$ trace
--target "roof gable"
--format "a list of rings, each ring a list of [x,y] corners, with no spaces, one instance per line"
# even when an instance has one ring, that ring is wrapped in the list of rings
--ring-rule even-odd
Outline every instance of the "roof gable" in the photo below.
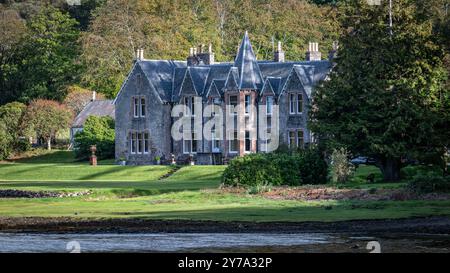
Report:
[[[256,57],[252,48],[247,32],[246,31],[242,41],[237,55],[235,61],[234,66],[238,68],[239,74],[239,78],[238,89],[257,89],[261,87],[263,83],[263,81]]]

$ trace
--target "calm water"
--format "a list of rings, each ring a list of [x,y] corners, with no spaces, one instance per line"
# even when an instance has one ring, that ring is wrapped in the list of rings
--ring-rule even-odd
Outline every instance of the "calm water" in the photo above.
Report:
[[[439,252],[450,253],[450,235],[410,234],[378,234],[377,236],[340,234],[301,233],[295,234],[277,234],[269,233],[265,234],[245,233],[159,233],[143,234],[135,233],[113,234],[23,234],[0,233],[0,252],[60,252],[64,253],[71,252],[360,252],[367,253],[375,250],[374,245],[378,245],[377,252]]]
[[[160,252],[185,251],[207,249],[233,249],[245,247],[286,247],[296,245],[321,244],[328,242],[331,237],[324,234],[267,234],[225,233],[219,234],[197,233],[166,233],[144,234],[16,234],[0,233],[0,252],[70,252],[79,248],[81,252]]]

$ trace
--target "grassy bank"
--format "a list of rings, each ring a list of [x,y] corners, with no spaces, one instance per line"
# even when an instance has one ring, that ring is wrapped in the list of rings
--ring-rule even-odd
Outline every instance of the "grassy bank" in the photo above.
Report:
[[[58,217],[103,218],[134,217],[150,219],[221,220],[220,221],[334,221],[342,220],[397,218],[437,215],[450,215],[450,200],[438,201],[319,201],[273,200],[256,195],[244,194],[239,195],[218,190],[224,166],[187,166],[182,168],[167,179],[157,180],[171,169],[167,166],[118,166],[105,162],[96,167],[92,167],[85,163],[69,161],[70,151],[63,157],[60,151],[56,156],[46,155],[46,163],[42,163],[42,158],[29,159],[0,164],[0,189],[75,191],[89,189],[93,191],[92,195],[68,198],[8,199],[0,199],[0,217]],[[352,182],[345,186],[355,188],[389,188],[402,187],[405,183],[383,183],[367,184],[364,178],[368,173],[375,172],[379,176],[378,169],[362,165],[358,171]]]

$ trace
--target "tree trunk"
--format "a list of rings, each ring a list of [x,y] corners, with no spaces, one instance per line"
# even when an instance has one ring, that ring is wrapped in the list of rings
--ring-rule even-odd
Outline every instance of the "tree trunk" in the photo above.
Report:
[[[385,181],[398,181],[400,180],[400,176],[401,162],[400,158],[387,158],[383,160],[382,160],[380,168],[383,175],[383,177]]]
[[[47,141],[47,150],[51,150],[51,138],[48,138]]]

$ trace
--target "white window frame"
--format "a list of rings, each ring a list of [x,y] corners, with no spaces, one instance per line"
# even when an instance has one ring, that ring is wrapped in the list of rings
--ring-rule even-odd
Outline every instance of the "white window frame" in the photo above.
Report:
[[[145,132],[141,133],[143,134],[143,143],[144,145],[143,150],[143,154],[149,154],[150,147],[149,142],[149,132]]]
[[[140,101],[139,99],[140,105],[139,104],[140,113],[140,117],[145,117],[146,115],[146,101],[145,97],[140,97]]]
[[[133,96],[133,117],[136,118],[145,117],[147,112],[145,106],[146,108],[146,100],[145,96]],[[143,109],[144,106],[144,111],[142,111]]]
[[[244,140],[244,153],[251,153],[252,149],[252,143],[250,131],[246,130],[248,131],[245,131]],[[249,144],[249,148],[247,151],[247,140],[248,140],[250,145]],[[247,132],[248,134],[248,139],[247,136]]]
[[[251,111],[251,107],[252,103],[251,104],[252,99],[250,94],[246,94],[245,96],[244,94],[244,99],[245,115],[250,115]],[[248,97],[248,102],[247,100]]]
[[[288,142],[289,148],[295,148],[299,147],[297,145],[297,134],[295,130],[289,130],[288,133]],[[294,143],[292,143],[291,134],[292,133],[294,134],[293,139]],[[294,145],[296,146],[293,146]]]
[[[184,97],[184,104],[186,108],[185,109],[185,116],[188,116],[195,117],[195,97],[191,96],[187,96],[189,97]],[[187,111],[189,108],[190,114],[189,116]]]
[[[214,129],[211,133],[211,152],[220,152],[220,139],[216,137],[216,133],[217,133]],[[217,145],[215,145],[216,143],[217,140]]]
[[[292,114],[296,114],[297,106],[296,98],[296,94],[294,93],[289,93],[289,112],[292,116]]]
[[[239,152],[238,150],[231,150],[231,149],[233,145],[231,145],[231,142],[234,141],[238,141],[238,132],[236,131],[232,131],[234,132],[229,132],[229,140],[228,138],[229,153],[231,154],[235,154]],[[236,138],[235,136],[236,133]]]
[[[234,109],[233,109],[234,111],[239,104],[239,96],[237,95],[229,95],[228,107],[230,115],[237,115],[237,112],[235,111],[231,112],[231,107],[232,105]],[[235,105],[231,104],[231,97],[235,97],[236,99],[236,103]]]
[[[272,96],[267,96],[266,99],[266,115],[271,116],[273,111],[273,109],[274,97]],[[271,102],[269,105],[269,101]]]
[[[183,154],[195,154],[197,153],[198,143],[196,139],[196,133],[190,131],[192,130],[185,131],[187,132],[191,132],[191,139],[190,140],[186,139],[185,141],[184,137],[183,138]],[[196,149],[195,151],[193,150],[194,142],[195,141],[196,143]],[[186,148],[190,148],[189,149],[187,152]],[[186,143],[187,142],[190,144],[186,145]],[[186,134],[184,133],[183,133],[183,136]]]
[[[300,129],[296,131],[296,135],[297,147],[299,147],[303,148],[304,146],[304,131],[301,129]],[[299,136],[300,132],[302,137],[300,138]],[[302,140],[300,144],[300,139]]]
[[[130,154],[136,154],[137,150],[136,136],[136,132],[130,132]],[[133,143],[134,145],[134,150],[133,147]]]
[[[303,95],[302,93],[298,93],[296,97],[297,101],[297,109],[296,109],[298,114],[302,114],[303,110]],[[301,111],[297,111],[299,110],[300,107],[301,109]],[[299,99],[300,97],[300,101]]]

